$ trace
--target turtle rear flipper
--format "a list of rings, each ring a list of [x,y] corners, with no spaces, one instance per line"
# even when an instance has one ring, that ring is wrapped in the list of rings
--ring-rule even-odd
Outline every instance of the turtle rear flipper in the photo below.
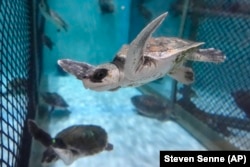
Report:
[[[49,147],[52,143],[52,139],[50,135],[46,132],[37,126],[37,125],[34,121],[29,119],[28,121],[28,125],[29,131],[33,137],[44,145],[44,146]]]
[[[173,70],[172,72],[168,73],[169,76],[180,82],[184,84],[192,84],[190,83],[194,82],[194,74],[192,69],[187,67],[185,67],[181,66],[183,67],[179,67]]]
[[[105,150],[109,151],[113,150],[113,144],[108,143],[105,149]]]
[[[188,55],[186,58],[189,60],[205,62],[207,62],[220,63],[225,61],[226,57],[223,53],[222,51],[212,48],[207,48],[209,49],[198,49],[198,51],[193,54]]]

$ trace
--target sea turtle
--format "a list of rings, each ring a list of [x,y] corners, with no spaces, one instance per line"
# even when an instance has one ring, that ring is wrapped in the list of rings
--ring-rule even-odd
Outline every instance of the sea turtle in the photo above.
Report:
[[[45,0],[41,0],[39,4],[39,8],[41,13],[47,21],[49,21],[54,24],[57,28],[57,32],[58,31],[64,30],[67,31],[68,27],[68,26],[64,20],[56,13],[52,10],[50,9],[47,3],[45,3]]]
[[[205,43],[202,42],[193,42],[184,40],[177,38],[160,37],[156,38],[151,38],[152,34],[163,21],[168,13],[164,13],[149,23],[132,42],[130,45],[124,45],[111,63],[107,63],[96,66],[91,65],[87,63],[75,61],[67,59],[58,60],[58,64],[67,72],[75,75],[77,79],[82,80],[85,87],[96,91],[115,90],[121,87],[135,86],[139,86],[165,76],[166,74],[175,79],[185,84],[191,84],[194,80],[194,74],[191,68],[182,66],[185,60],[189,60],[218,63],[223,61],[224,63],[225,57],[221,51],[212,48],[206,49],[198,49],[197,47]]]
[[[131,99],[132,104],[136,107],[136,111],[141,115],[152,118],[155,118],[161,121],[169,120],[170,119],[175,118],[172,111],[170,107],[166,102],[159,98],[152,95],[135,95],[137,96],[133,96]]]
[[[65,100],[64,100],[62,96],[55,92],[45,92],[41,93],[41,96],[43,100],[47,105],[51,106],[50,112],[54,111],[55,108],[58,108],[63,110],[67,110],[67,109],[69,106]]]
[[[28,125],[29,131],[33,137],[46,147],[48,148],[43,152],[42,163],[44,164],[48,164],[56,161],[60,159],[67,165],[69,165],[79,158],[96,154],[104,150],[109,151],[113,149],[113,145],[108,142],[108,136],[106,132],[102,127],[95,125],[74,125],[67,128],[61,131],[53,138],[46,132],[42,129],[32,120],[28,120]]]

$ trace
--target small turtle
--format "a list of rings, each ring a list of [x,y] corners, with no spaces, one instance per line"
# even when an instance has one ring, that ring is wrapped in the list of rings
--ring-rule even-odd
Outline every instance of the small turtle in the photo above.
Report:
[[[133,96],[131,99],[132,104],[135,106],[138,112],[138,114],[140,114],[147,117],[155,118],[161,121],[169,120],[170,119],[174,118],[173,112],[172,111],[165,101],[162,100],[152,95],[135,95],[137,96]]]
[[[67,31],[68,27],[68,26],[64,20],[56,13],[49,8],[48,4],[46,4],[44,0],[41,0],[40,4],[39,2],[39,8],[41,13],[44,17],[46,20],[51,22],[57,27],[57,31],[59,31],[63,30]]]
[[[58,60],[58,64],[67,72],[75,75],[77,79],[82,80],[85,87],[96,91],[115,90],[121,87],[136,86],[140,86],[147,83],[167,75],[185,84],[191,84],[194,80],[194,74],[191,68],[185,67],[183,65],[186,60],[220,63],[218,62],[224,62],[225,57],[221,51],[212,48],[206,49],[198,49],[197,47],[205,43],[201,42],[197,43],[176,38],[161,37],[157,38],[151,38],[151,35],[163,21],[167,15],[166,12],[155,19],[146,26],[132,42],[130,45],[124,45],[111,63],[102,64],[96,67],[87,63],[74,61],[69,59]]]
[[[50,112],[54,111],[55,108],[64,109],[62,110],[67,110],[67,109],[69,106],[65,100],[64,100],[62,96],[55,92],[43,92],[45,93],[41,93],[41,96],[44,101],[47,105],[51,106]]]
[[[61,131],[53,138],[46,132],[42,129],[38,127],[36,123],[32,120],[28,120],[28,125],[29,131],[33,137],[46,147],[48,148],[43,152],[42,163],[44,164],[48,164],[56,161],[60,159],[67,165],[69,165],[79,158],[96,154],[104,150],[109,151],[113,149],[113,145],[108,142],[108,136],[106,132],[102,127],[95,125],[74,125],[67,128]]]

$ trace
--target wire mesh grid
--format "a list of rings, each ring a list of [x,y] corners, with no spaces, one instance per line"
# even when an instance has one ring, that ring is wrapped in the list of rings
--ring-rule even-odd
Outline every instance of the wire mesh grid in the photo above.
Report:
[[[196,41],[202,41],[206,42],[203,48],[209,48],[211,47],[219,49],[223,51],[227,57],[227,60],[223,63],[218,65],[206,63],[192,63],[196,76],[196,80],[192,87],[196,92],[198,97],[190,99],[185,97],[178,102],[195,116],[210,127],[219,133],[224,139],[238,148],[244,150],[250,150],[250,104],[249,102],[250,92],[250,13],[248,9],[250,8],[250,1],[245,0],[237,1],[238,0],[230,1],[224,0],[219,1],[215,0],[209,0],[203,1],[196,5],[195,0],[194,0],[190,2],[189,11],[189,15],[194,16],[199,18],[195,28],[197,30],[196,37]]]
[[[27,118],[30,100],[29,99],[32,87],[27,88],[30,84],[31,58],[31,7],[31,2],[27,0],[1,0],[0,3],[0,72],[0,83],[1,87],[0,92],[0,109],[1,107],[0,115],[0,167],[9,167],[20,166],[21,161],[26,161],[20,158],[25,156],[21,154],[21,150],[23,149],[25,141],[24,130],[26,127],[25,122]],[[28,147],[24,149],[29,149]],[[28,158],[27,154],[26,158]]]

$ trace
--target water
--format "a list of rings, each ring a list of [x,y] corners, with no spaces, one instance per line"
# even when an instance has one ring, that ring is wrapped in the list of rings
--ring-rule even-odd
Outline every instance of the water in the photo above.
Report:
[[[58,33],[52,23],[46,22],[44,34],[48,35],[56,45],[52,51],[44,46],[43,51],[43,78],[47,83],[42,84],[41,91],[57,92],[68,102],[70,114],[63,114],[58,110],[54,111],[49,117],[37,118],[47,125],[46,126],[49,133],[54,136],[61,130],[71,125],[80,124],[94,124],[103,127],[107,132],[109,136],[109,142],[114,145],[114,149],[110,152],[105,151],[99,154],[77,160],[70,166],[87,166],[92,167],[101,166],[105,166],[109,167],[127,164],[126,166],[135,167],[142,166],[146,167],[159,166],[159,150],[205,150],[205,148],[178,124],[172,121],[161,122],[157,120],[143,117],[135,113],[135,109],[130,100],[132,96],[142,94],[135,88],[123,88],[113,92],[97,92],[85,89],[80,81],[72,76],[62,76],[58,75],[56,61],[59,59],[68,58],[87,62],[95,65],[111,61],[116,53],[123,44],[127,44],[130,37],[131,26],[137,25],[130,25],[130,1],[115,1],[115,13],[111,14],[101,15],[97,1],[87,0],[78,1],[78,3],[64,0],[47,1],[51,8],[57,12],[69,25],[69,32],[62,32]],[[168,33],[176,35],[176,29],[161,29],[158,34]],[[33,157],[40,159],[41,153],[33,150]],[[61,160],[52,165],[54,167],[64,166]],[[166,82],[166,95],[169,91],[169,78]],[[153,7],[153,10],[157,11],[153,17],[156,17],[160,13]],[[166,11],[164,6],[162,12]],[[177,25],[179,22],[172,22]],[[133,31],[137,31],[135,27]]]

